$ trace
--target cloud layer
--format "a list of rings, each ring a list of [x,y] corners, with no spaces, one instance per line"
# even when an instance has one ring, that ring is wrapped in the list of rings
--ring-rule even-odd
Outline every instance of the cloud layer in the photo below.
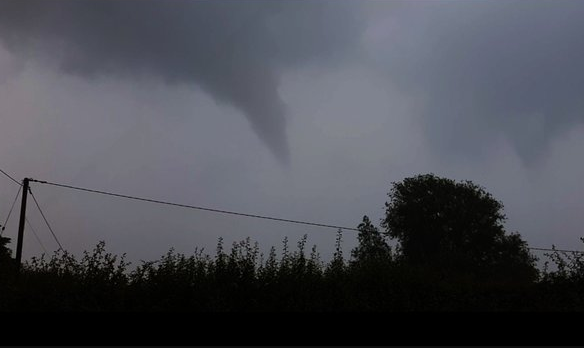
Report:
[[[584,88],[581,14],[584,5],[577,1],[350,1],[268,1],[264,2],[172,1],[105,1],[20,0],[0,2],[0,166],[18,178],[28,177],[208,207],[355,227],[364,213],[379,222],[390,182],[424,172],[475,181],[505,203],[509,231],[519,231],[533,247],[580,248],[584,187],[584,165],[580,153],[584,143],[581,92]],[[134,260],[156,258],[172,246],[189,253],[197,245],[212,251],[219,235],[229,242],[251,236],[264,246],[279,245],[285,235],[294,243],[306,232],[326,257],[333,254],[334,231],[164,208],[36,185],[33,189],[63,244],[77,253],[103,239],[117,252],[128,252]],[[18,188],[11,181],[0,179],[0,216],[4,217]],[[39,213],[32,209],[29,217],[47,247],[55,247]],[[31,234],[25,234],[26,256],[42,252]],[[284,162],[289,152],[293,165],[281,166],[265,148],[264,144]],[[345,232],[345,251],[355,244],[355,236]],[[15,236],[18,221],[11,219],[6,234]],[[263,142],[246,129],[250,124]]]
[[[380,20],[371,43],[376,54],[377,63],[403,89],[419,98],[420,112],[429,137],[443,152],[471,157],[481,157],[488,142],[501,135],[511,139],[522,158],[529,164],[538,159],[546,150],[552,137],[558,135],[584,120],[584,100],[581,96],[584,86],[584,24],[584,1],[534,1],[508,0],[502,1],[422,1],[402,2]]]
[[[196,84],[220,102],[228,103],[245,114],[254,130],[280,160],[287,162],[289,155],[286,130],[285,105],[277,93],[281,73],[287,69],[305,64],[333,64],[346,54],[342,53],[358,41],[359,33],[353,3],[344,2],[318,1],[186,1],[142,0],[139,5],[132,1],[66,0],[23,0],[2,2],[0,14],[0,36],[6,47],[22,56],[42,60],[63,72],[91,78],[106,74],[135,79],[154,76],[170,83]]]

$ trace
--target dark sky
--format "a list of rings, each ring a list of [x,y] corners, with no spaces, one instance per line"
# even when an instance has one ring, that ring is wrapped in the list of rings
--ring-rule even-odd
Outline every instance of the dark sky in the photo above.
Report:
[[[519,231],[532,246],[579,248],[584,206],[584,165],[580,153],[584,145],[584,35],[584,2],[567,0],[419,1],[169,1],[19,0],[0,3],[0,167],[20,178],[24,176],[190,204],[356,227],[364,213],[379,221],[390,183],[415,174],[431,172],[457,179],[469,179],[485,187],[506,205],[508,231]],[[127,252],[132,260],[156,258],[171,247],[186,253],[198,246],[213,250],[218,235],[230,242],[250,236],[265,246],[278,245],[286,234],[294,244],[305,232],[327,257],[333,248],[335,231],[225,216],[131,202],[50,187],[32,186],[63,245],[76,253],[104,239],[113,252]],[[0,184],[0,216],[5,216],[17,188],[4,179]],[[30,210],[31,221],[48,250],[56,248],[36,211]],[[25,256],[42,251],[35,240],[27,234]],[[345,232],[346,252],[356,243],[352,232]],[[16,219],[11,219],[7,236],[14,236]]]

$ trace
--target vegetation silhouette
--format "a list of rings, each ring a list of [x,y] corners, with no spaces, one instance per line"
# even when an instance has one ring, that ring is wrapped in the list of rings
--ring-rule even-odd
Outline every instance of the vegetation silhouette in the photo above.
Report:
[[[7,237],[0,236],[0,271],[3,275],[7,273],[13,264],[14,260],[11,258],[12,253],[10,249],[7,245],[10,243],[11,239]]]
[[[327,262],[322,260],[315,245],[307,255],[307,235],[300,239],[292,249],[286,237],[279,251],[273,246],[266,255],[260,252],[259,244],[248,239],[234,243],[228,251],[220,237],[213,257],[197,248],[192,255],[178,253],[171,249],[158,260],[144,262],[131,269],[125,257],[107,253],[104,241],[78,258],[65,251],[59,251],[50,257],[36,257],[25,263],[18,277],[8,276],[13,262],[4,238],[0,240],[0,310],[5,311],[287,311],[527,311],[584,310],[584,255],[555,251],[546,255],[549,260],[541,273],[536,271],[533,258],[518,234],[506,235],[503,229],[502,205],[483,189],[469,182],[458,183],[429,174],[394,182],[381,232],[366,215],[359,226],[358,244],[345,259],[342,247],[342,231],[338,230],[333,258]],[[399,243],[396,248],[391,247],[391,237]]]
[[[382,223],[387,235],[398,240],[402,258],[405,262],[429,268],[439,269],[445,272],[454,272],[476,277],[521,281],[531,281],[537,278],[536,259],[530,254],[526,243],[517,233],[506,234],[503,225],[506,218],[503,212],[503,204],[495,199],[483,188],[469,181],[458,182],[430,174],[426,174],[404,179],[402,182],[393,183],[388,195],[390,199],[386,204],[386,215]]]

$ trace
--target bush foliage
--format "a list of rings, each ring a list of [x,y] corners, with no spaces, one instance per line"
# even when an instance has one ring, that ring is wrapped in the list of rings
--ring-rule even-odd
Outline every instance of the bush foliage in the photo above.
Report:
[[[221,238],[214,257],[197,250],[190,256],[170,250],[157,261],[143,262],[131,270],[123,256],[117,256],[106,252],[105,243],[101,242],[91,251],[78,258],[66,252],[59,252],[48,258],[34,258],[25,264],[18,278],[4,270],[0,284],[0,310],[17,311],[58,310],[63,311],[437,311],[477,311],[584,310],[584,259],[581,254],[571,254],[557,251],[548,255],[554,271],[546,267],[537,280],[500,282],[484,281],[462,274],[448,274],[406,262],[394,256],[389,248],[365,233],[372,233],[365,219],[361,230],[360,243],[348,260],[343,259],[339,232],[336,255],[328,262],[322,261],[315,246],[306,254],[306,237],[298,241],[295,249],[279,253],[272,247],[267,255],[260,254],[258,245],[249,239],[233,244],[229,251],[225,251]],[[372,248],[379,253],[363,253],[368,248]],[[286,239],[282,249],[288,248]]]
[[[545,256],[549,259],[541,273],[535,267],[535,260],[518,234],[504,234],[502,206],[481,188],[469,182],[459,183],[426,174],[394,184],[382,226],[387,229],[381,233],[366,215],[358,227],[358,246],[349,253],[343,253],[342,231],[338,230],[333,258],[325,263],[314,245],[308,253],[306,234],[293,248],[285,237],[280,251],[273,246],[266,255],[260,252],[259,244],[248,239],[234,243],[228,250],[220,237],[214,256],[197,249],[190,256],[170,250],[158,260],[145,262],[131,268],[124,255],[114,255],[106,251],[105,242],[98,243],[94,249],[78,258],[63,250],[48,258],[44,256],[26,261],[17,277],[7,238],[0,238],[0,311],[348,311],[519,311],[584,310],[584,254],[554,251]],[[396,248],[390,247],[390,237],[399,242]]]

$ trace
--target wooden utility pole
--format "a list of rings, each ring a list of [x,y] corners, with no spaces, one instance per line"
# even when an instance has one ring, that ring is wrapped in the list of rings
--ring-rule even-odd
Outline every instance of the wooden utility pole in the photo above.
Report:
[[[16,266],[17,274],[20,272],[22,255],[23,241],[24,230],[26,218],[27,195],[29,190],[29,178],[24,178],[23,180],[22,195],[22,199],[20,217],[18,234],[16,256]]]

